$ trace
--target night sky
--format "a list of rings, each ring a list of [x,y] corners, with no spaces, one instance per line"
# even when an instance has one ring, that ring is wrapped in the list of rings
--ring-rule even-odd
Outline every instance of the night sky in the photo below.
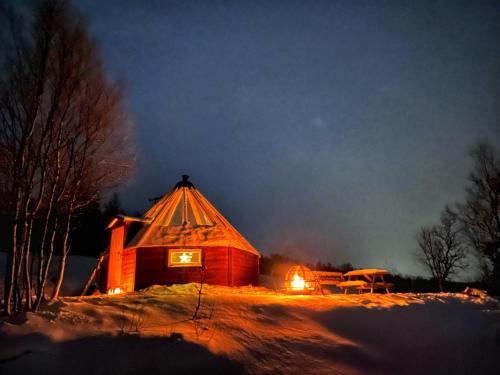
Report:
[[[408,274],[424,274],[412,256],[419,226],[435,223],[444,204],[463,200],[466,177],[472,167],[467,153],[477,140],[500,141],[500,1],[494,1],[273,1],[80,1],[76,3],[99,47],[109,74],[123,83],[137,151],[137,170],[130,183],[119,191],[124,206],[130,214],[149,208],[148,199],[168,192],[183,174],[189,174],[200,191],[264,254],[277,252],[312,262],[319,259],[337,264],[348,261],[358,267],[377,266]]]

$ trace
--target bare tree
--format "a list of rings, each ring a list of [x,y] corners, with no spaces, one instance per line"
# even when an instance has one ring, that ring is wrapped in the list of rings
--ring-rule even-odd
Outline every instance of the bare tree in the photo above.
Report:
[[[11,21],[12,46],[0,87],[0,158],[1,164],[0,181],[7,193],[6,208],[13,218],[11,246],[8,255],[4,295],[4,312],[9,315],[20,310],[24,300],[24,308],[36,310],[43,299],[48,275],[54,254],[59,251],[58,279],[52,294],[53,299],[58,296],[62,284],[67,256],[70,248],[69,234],[76,214],[85,206],[97,200],[103,192],[124,180],[131,167],[133,159],[126,135],[126,120],[121,104],[120,88],[105,78],[95,46],[86,34],[83,24],[64,0],[45,0],[35,10],[33,23],[27,28],[20,28],[18,22]],[[39,238],[33,238],[33,228],[38,222],[41,229]]]
[[[466,259],[467,255],[466,247],[463,240],[461,224],[457,214],[448,207],[446,207],[441,216],[440,224],[432,227],[422,228],[417,236],[418,246],[417,258],[429,271],[438,283],[440,291],[444,292],[444,284],[448,277],[458,271],[467,267]]]
[[[471,152],[471,156],[474,162],[474,168],[469,177],[470,184],[466,191],[467,195],[465,204],[459,206],[461,218],[465,232],[470,244],[476,251],[485,266],[483,270],[487,279],[500,291],[500,157],[492,145],[480,142]]]

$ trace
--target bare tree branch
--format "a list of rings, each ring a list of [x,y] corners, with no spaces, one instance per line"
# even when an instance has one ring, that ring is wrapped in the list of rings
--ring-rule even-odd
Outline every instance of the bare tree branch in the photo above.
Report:
[[[442,213],[440,224],[435,226],[421,229],[417,236],[418,247],[417,258],[429,271],[439,284],[440,291],[444,291],[444,284],[450,275],[453,275],[456,271],[465,269],[468,266],[466,261],[467,255],[466,247],[462,236],[461,225],[457,213],[453,211],[447,206]]]

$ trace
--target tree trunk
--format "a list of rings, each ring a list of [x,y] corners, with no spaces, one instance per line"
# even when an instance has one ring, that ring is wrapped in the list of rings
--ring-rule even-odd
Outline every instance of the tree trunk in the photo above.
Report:
[[[59,269],[58,277],[57,282],[52,295],[51,300],[57,299],[59,296],[62,285],[64,278],[65,269],[67,258],[68,253],[67,251],[63,251],[61,255]]]
[[[24,263],[24,278],[26,299],[25,306],[25,311],[30,311],[32,307],[33,300],[32,299],[32,291],[31,276],[30,257],[30,250],[32,241],[32,237],[33,223],[34,219],[32,215],[28,224],[28,241],[26,245],[26,249]]]
[[[64,276],[67,257],[70,249],[69,240],[69,234],[71,226],[72,215],[73,207],[73,201],[70,205],[69,210],[64,236],[62,251],[58,276],[58,279],[52,295],[51,300],[58,298],[61,289]]]
[[[15,273],[14,271],[16,266],[15,262],[17,255],[14,247],[10,247],[7,256],[7,267],[5,276],[4,281],[4,300],[3,311],[4,315],[10,316],[12,313],[12,298],[14,287],[14,277]]]
[[[438,278],[438,284],[440,292],[443,293],[444,291],[444,280],[440,278]]]
[[[56,216],[52,232],[48,256],[45,264],[43,265],[41,277],[37,292],[36,299],[32,309],[35,313],[37,311],[41,303],[44,299],[44,292],[50,266],[54,250],[54,246],[55,238],[57,232],[58,226],[58,220],[57,216]]]
[[[13,311],[13,307],[12,302],[15,286],[15,277],[16,263],[18,256],[17,245],[18,219],[20,208],[19,199],[20,201],[20,192],[18,188],[17,188],[15,196],[16,200],[16,206],[15,213],[13,221],[12,234],[12,245],[8,252],[7,267],[5,276],[4,295],[4,314],[8,316],[12,315]]]

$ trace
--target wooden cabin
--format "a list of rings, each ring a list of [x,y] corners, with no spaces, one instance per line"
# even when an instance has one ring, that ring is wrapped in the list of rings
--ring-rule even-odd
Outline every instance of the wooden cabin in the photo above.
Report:
[[[258,285],[258,279],[260,254],[215,208],[194,186],[185,174],[171,192],[160,198],[142,218],[119,216],[113,219],[107,228],[111,230],[111,238],[109,252],[102,262],[99,281],[101,291],[105,293],[115,293],[131,291],[156,284],[165,285],[203,281],[209,284],[231,286]]]

